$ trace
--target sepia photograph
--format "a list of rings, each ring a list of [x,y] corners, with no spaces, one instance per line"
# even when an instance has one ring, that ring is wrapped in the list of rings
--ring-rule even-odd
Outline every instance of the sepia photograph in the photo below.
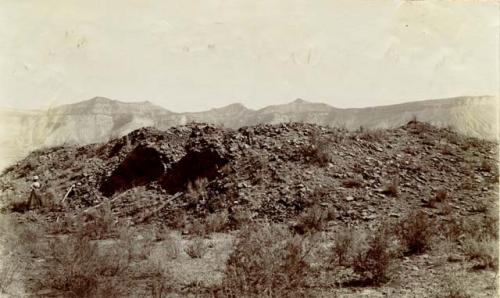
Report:
[[[0,297],[347,297],[414,297],[451,298],[498,297],[499,216],[500,2],[493,0],[198,0],[0,0]]]

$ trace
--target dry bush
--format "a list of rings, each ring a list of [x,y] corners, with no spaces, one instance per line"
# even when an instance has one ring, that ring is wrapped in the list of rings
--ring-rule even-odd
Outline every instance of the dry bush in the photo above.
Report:
[[[390,241],[389,232],[386,228],[382,226],[375,232],[371,238],[367,240],[365,245],[360,247],[358,251],[353,258],[352,263],[352,268],[355,273],[359,275],[364,282],[368,284],[379,284],[387,281],[391,272],[392,260],[394,257],[393,253],[390,248]]]
[[[317,164],[321,166],[326,166],[331,160],[331,156],[329,148],[330,146],[330,141],[324,138],[322,138],[318,132],[314,132],[310,137],[309,144],[303,147],[301,151],[302,156],[304,157],[306,161]]]
[[[431,244],[431,241],[436,232],[434,223],[430,220],[425,212],[421,211],[417,211],[409,214],[401,220],[398,226],[398,236],[404,247],[406,253],[413,254],[417,253],[422,253],[429,249]]]
[[[189,233],[190,234],[202,236],[206,236],[207,234],[207,229],[204,220],[200,218],[198,218],[190,221],[185,224],[185,232]]]
[[[366,141],[375,142],[381,142],[387,139],[387,134],[385,130],[381,129],[360,129],[358,134],[358,138]]]
[[[403,150],[402,151],[410,155],[416,155],[417,152],[414,147],[406,146],[408,147],[403,148]]]
[[[187,212],[186,214],[185,210],[180,209],[173,212],[172,215],[167,218],[166,221],[169,227],[173,229],[181,230],[187,227],[189,222]]]
[[[118,236],[119,230],[119,226],[117,217],[112,212],[109,204],[105,204],[97,209],[90,209],[86,212],[82,214],[74,215],[63,214],[62,216],[58,217],[56,221],[48,224],[47,227],[47,232],[50,234],[57,234],[76,233],[83,237],[89,237],[92,239],[105,239],[111,236]]]
[[[192,258],[203,258],[203,256],[207,253],[208,247],[208,246],[203,238],[196,238],[186,245],[185,249],[183,250]]]
[[[447,239],[460,245],[460,249],[467,258],[472,261],[476,261],[475,269],[489,269],[498,270],[498,215],[495,211],[491,211],[480,217],[460,218],[456,216],[451,218],[449,221],[441,225],[441,231]]]
[[[349,228],[345,227],[335,232],[333,242],[332,250],[332,254],[330,258],[330,263],[335,263],[342,266],[348,266],[352,263],[352,259],[356,254],[358,249],[365,240],[366,236],[365,234],[350,227]]]
[[[386,184],[382,191],[382,193],[393,197],[398,197],[399,195],[399,183],[398,179],[392,179],[391,181]]]
[[[44,267],[42,272],[33,276],[34,287],[40,289],[51,289],[59,291],[69,297],[100,297],[105,290],[107,295],[119,296],[123,289],[127,287],[123,281],[120,287],[110,288],[114,283],[110,282],[111,279],[120,276],[128,266],[130,259],[130,255],[126,247],[118,243],[104,253],[99,251],[96,243],[91,241],[90,238],[81,234],[75,234],[64,237],[57,237],[49,240],[49,246],[46,257],[48,261],[48,266]]]
[[[435,199],[438,202],[445,202],[447,200],[448,196],[448,194],[446,190],[439,190],[436,192]]]
[[[190,222],[185,224],[186,230],[188,233],[201,236],[205,236],[211,233],[215,233],[222,232],[230,228],[231,223],[227,211],[218,212],[210,214],[204,218],[195,219]]]
[[[496,271],[498,268],[498,243],[494,240],[488,237],[485,237],[481,239],[471,237],[467,237],[463,242],[461,247],[463,252],[468,259],[476,261],[477,263],[475,266],[476,269],[490,269]]]
[[[449,144],[445,144],[441,149],[441,154],[444,155],[454,155],[452,147]]]
[[[498,239],[499,233],[499,216],[498,209],[496,208],[490,208],[484,215],[483,219],[482,220],[483,232],[487,235],[488,235],[494,239]]]
[[[479,168],[480,171],[485,172],[492,172],[494,166],[487,160],[485,159],[483,159]]]
[[[344,187],[351,188],[358,188],[362,186],[363,185],[363,181],[360,179],[356,179],[352,178],[354,179],[348,179],[343,181],[342,184]]]
[[[111,209],[110,204],[103,204],[100,208],[91,210],[93,211],[85,214],[84,217],[77,217],[75,222],[77,231],[84,236],[88,236],[94,239],[106,239],[111,235],[117,233],[117,224],[118,222],[116,216],[112,213]]]
[[[238,209],[231,211],[228,215],[228,228],[231,229],[239,229],[243,227],[244,226],[251,224],[253,217],[252,212],[248,211],[250,210],[244,210]]]
[[[302,296],[307,279],[311,272],[309,265],[304,259],[309,253],[314,245],[306,238],[292,234],[289,230],[278,226],[251,226],[242,231],[227,262],[225,277],[218,292],[223,296],[234,297],[255,297],[259,296],[274,297],[293,297]]]
[[[304,212],[299,216],[298,221],[293,228],[296,232],[300,234],[313,233],[323,230],[326,224],[326,221],[328,217],[328,211],[323,209],[320,205],[315,205]]]
[[[228,214],[226,211],[221,211],[223,212],[213,213],[208,215],[204,220],[206,229],[206,233],[214,233],[221,232],[225,231],[229,223]]]
[[[421,122],[420,122],[415,118],[408,123],[408,125],[409,131],[414,134],[416,134],[418,135],[428,131],[429,127],[428,124]]]
[[[194,183],[190,182],[188,183],[186,193],[184,196],[186,200],[188,209],[195,209],[205,205],[208,200],[208,193],[206,189],[208,182],[207,178],[199,178],[194,181]]]

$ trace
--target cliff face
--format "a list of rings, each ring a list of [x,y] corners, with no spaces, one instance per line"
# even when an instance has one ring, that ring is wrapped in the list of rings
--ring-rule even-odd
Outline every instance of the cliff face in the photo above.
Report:
[[[258,110],[248,109],[240,104],[233,104],[226,107],[195,113],[174,113],[148,102],[126,103],[99,97],[78,103],[60,106],[46,111],[33,111],[6,109],[0,110],[0,169],[24,156],[32,150],[64,144],[86,144],[106,141],[112,138],[121,136],[141,127],[152,126],[161,129],[184,124],[192,121],[213,123],[232,128],[268,123],[293,122],[302,122],[356,129],[362,126],[366,128],[394,128],[404,124],[413,118],[442,127],[453,127],[457,132],[467,135],[487,139],[498,139],[497,120],[498,98],[489,96],[483,97],[464,97],[414,102],[395,105],[353,109],[338,109],[322,103],[312,103],[299,99],[288,104],[271,106]]]

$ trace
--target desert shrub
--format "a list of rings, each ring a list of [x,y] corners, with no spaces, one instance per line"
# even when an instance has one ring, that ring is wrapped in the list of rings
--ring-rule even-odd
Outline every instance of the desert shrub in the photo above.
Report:
[[[333,242],[332,250],[332,254],[330,258],[330,263],[335,263],[339,265],[348,266],[351,264],[353,255],[356,255],[357,250],[360,246],[365,240],[365,235],[359,231],[358,231],[350,227],[348,228],[342,228],[335,232]]]
[[[379,284],[387,280],[391,272],[393,253],[390,249],[390,241],[389,232],[386,228],[382,226],[375,232],[371,238],[367,240],[365,246],[360,248],[353,258],[352,263],[352,268],[354,272],[360,276],[365,283],[370,284]]]
[[[176,229],[180,230],[186,228],[188,225],[189,219],[188,221],[188,216],[185,210],[180,209],[175,211],[174,211],[171,216],[169,216],[166,220],[169,227],[173,229]]]
[[[8,207],[6,208],[12,212],[24,213],[25,212],[28,210],[28,206],[27,201],[23,200],[12,200],[14,201],[10,201]]]
[[[479,169],[480,171],[487,172],[491,172],[493,170],[493,166],[488,160],[484,159],[481,162]]]
[[[342,182],[342,184],[344,187],[351,188],[358,188],[362,186],[363,185],[363,181],[360,179],[356,179],[352,178],[354,179],[347,179]]]
[[[279,297],[285,297],[300,296],[306,284],[306,280],[311,273],[309,265],[304,259],[309,253],[313,245],[307,238],[292,234],[289,230],[278,226],[251,226],[242,231],[226,264],[226,273],[220,291],[223,296],[238,297],[260,296]]]
[[[208,245],[205,242],[203,238],[196,238],[187,244],[184,250],[191,258],[202,258],[206,253],[208,249]]]
[[[499,229],[499,216],[498,209],[496,208],[490,208],[485,214],[482,221],[483,223],[483,230],[486,235],[488,235],[494,239],[498,239]]]
[[[417,152],[416,152],[415,148],[408,146],[404,148],[403,149],[402,151],[410,155],[416,155]]]
[[[189,182],[187,186],[186,194],[183,196],[186,200],[188,209],[195,209],[206,204],[208,200],[208,193],[206,189],[206,185],[208,184],[208,180],[205,178],[198,178],[193,182]]]
[[[439,190],[436,192],[435,199],[438,202],[442,202],[446,201],[447,197],[448,199],[448,194],[446,190]]]
[[[48,224],[47,231],[51,234],[72,233],[76,233],[80,235],[80,237],[88,237],[92,239],[105,239],[112,235],[116,236],[118,231],[117,218],[112,212],[109,204],[105,204],[97,208],[93,208],[82,214],[72,216],[65,214],[58,218],[55,222]]]
[[[411,254],[424,252],[430,248],[431,240],[435,233],[434,224],[430,220],[425,212],[417,211],[409,214],[400,221],[399,225],[398,235],[407,253]]]
[[[464,254],[469,260],[475,260],[477,263],[475,267],[477,269],[491,269],[496,271],[498,268],[498,246],[497,242],[492,239],[485,237],[481,239],[471,237],[467,237],[463,242],[461,247]]]
[[[228,228],[231,229],[238,229],[242,227],[251,223],[252,222],[252,218],[253,216],[251,212],[247,210],[242,210],[238,209],[236,210],[232,210],[232,211],[228,213]]]
[[[205,218],[205,223],[206,229],[208,233],[212,233],[221,232],[225,230],[228,224],[228,213],[225,211],[221,211],[223,212],[213,213],[209,215]]]
[[[452,147],[448,144],[445,144],[441,149],[441,154],[444,155],[453,155],[453,151]]]
[[[328,215],[328,211],[323,209],[320,205],[315,205],[301,214],[298,219],[297,223],[293,227],[296,232],[300,234],[312,233],[323,230],[325,226]]]
[[[398,197],[399,193],[399,183],[398,179],[393,179],[385,185],[382,191],[382,193],[393,197]]]
[[[220,212],[214,213],[208,215],[204,218],[195,219],[185,225],[187,233],[203,236],[205,236],[211,233],[223,232],[230,227],[230,220],[227,211]]]
[[[326,166],[331,160],[331,155],[329,149],[330,145],[330,141],[324,138],[322,138],[318,132],[314,132],[310,137],[309,144],[304,146],[301,151],[302,151],[302,155],[305,159],[305,160],[310,162],[315,163],[321,166]]]
[[[89,237],[79,234],[76,234],[65,237],[58,237],[50,239],[47,254],[49,265],[43,269],[43,272],[33,277],[35,282],[35,288],[57,290],[70,297],[99,297],[105,290],[107,294],[119,295],[121,288],[110,289],[111,284],[108,279],[118,276],[123,273],[128,266],[129,260],[128,250],[121,245],[116,245],[108,249],[105,253],[99,252],[98,248],[96,243],[91,241]]]
[[[358,134],[358,138],[366,141],[375,142],[382,142],[382,141],[387,139],[387,133],[382,129],[360,129]]]
[[[408,127],[410,132],[418,135],[423,133],[429,130],[429,125],[423,122],[420,122],[415,118],[408,123],[407,127]]]

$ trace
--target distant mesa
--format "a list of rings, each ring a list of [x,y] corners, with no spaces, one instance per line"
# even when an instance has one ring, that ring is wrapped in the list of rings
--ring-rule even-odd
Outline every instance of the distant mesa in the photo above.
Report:
[[[365,128],[390,128],[399,127],[416,117],[418,121],[427,122],[439,127],[453,127],[457,132],[469,136],[493,140],[498,140],[499,134],[497,124],[498,97],[490,96],[469,96],[412,102],[393,105],[363,108],[351,108],[347,109],[335,108],[326,104],[311,102],[298,98],[290,103],[270,106],[257,110],[248,109],[240,102],[202,112],[176,113],[147,101],[127,103],[99,96],[88,100],[72,104],[61,105],[46,111],[32,111],[15,109],[0,109],[0,127],[8,128],[0,132],[0,168],[24,156],[35,149],[68,144],[84,144],[104,142],[112,138],[121,136],[141,127],[154,127],[161,130],[191,122],[206,122],[233,128],[269,123],[292,122],[302,122],[334,127],[341,127],[352,130],[357,129],[361,126]]]
[[[304,100],[300,98],[295,99],[292,103],[297,104],[306,104],[310,102]]]

